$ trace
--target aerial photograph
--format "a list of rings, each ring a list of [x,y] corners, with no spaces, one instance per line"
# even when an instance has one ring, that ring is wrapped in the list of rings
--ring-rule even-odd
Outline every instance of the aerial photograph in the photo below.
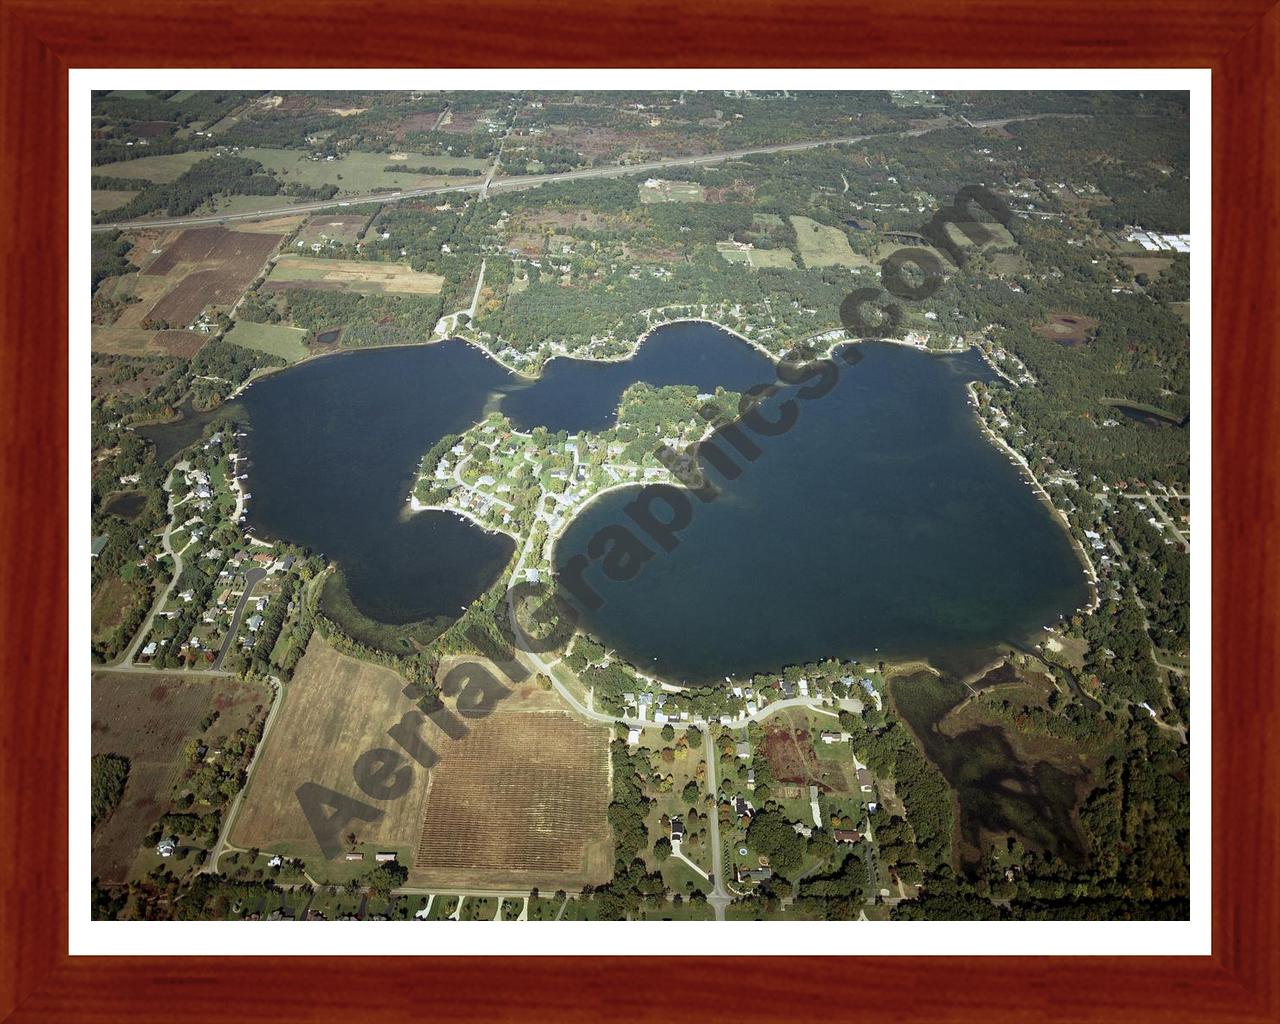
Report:
[[[90,284],[88,379],[91,503],[80,573],[88,647],[79,666],[92,722],[71,771],[90,771],[92,920],[133,921],[1188,921],[1191,914],[1191,101],[1188,91],[404,90],[183,90],[93,92],[83,201]]]

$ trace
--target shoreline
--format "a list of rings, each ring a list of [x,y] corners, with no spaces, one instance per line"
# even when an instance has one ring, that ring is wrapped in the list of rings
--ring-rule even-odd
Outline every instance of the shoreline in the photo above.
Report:
[[[1063,529],[1090,581],[1091,602],[1084,610],[1088,615],[1094,613],[1101,605],[1100,587],[1097,572],[1081,541],[1072,532],[1070,522],[1066,516],[1053,502],[1047,491],[1032,471],[1025,457],[1015,449],[979,415],[979,406],[974,382],[968,382],[966,389],[971,399],[975,417],[981,429],[991,442],[1018,464],[1024,476],[1029,480],[1039,499],[1050,511],[1053,517]]]
[[[295,363],[282,367],[271,367],[247,380],[233,392],[228,401],[237,398],[256,381],[315,359],[377,349],[420,347],[454,341],[470,344],[513,375],[528,381],[537,381],[555,359],[575,359],[582,362],[623,363],[633,359],[646,341],[660,330],[683,323],[704,324],[720,330],[765,356],[775,368],[781,360],[761,343],[732,328],[705,317],[676,317],[653,324],[638,336],[625,354],[603,357],[564,354],[555,356],[544,364],[537,375],[510,366],[478,341],[462,334],[423,341],[366,346],[311,354]],[[1100,593],[1095,569],[1079,542],[1071,533],[1069,523],[1026,464],[1026,460],[979,416],[973,382],[966,384],[980,428],[995,446],[1019,464],[1028,481],[1064,529],[1089,577],[1092,599],[1086,611],[1091,614],[1100,604]],[[959,355],[971,348],[977,348],[985,364],[1003,380],[1008,380],[977,343],[968,343],[962,348],[937,350],[899,338],[847,338],[842,328],[833,328],[806,336],[798,342],[835,333],[823,350],[815,351],[813,358],[831,358],[840,347],[874,341],[895,345],[930,355]],[[631,480],[612,483],[589,496],[547,541],[548,561],[554,577],[555,554],[559,542],[581,515],[599,499],[607,494],[630,488],[640,490],[651,484],[680,487],[669,475],[665,480]],[[452,513],[487,533],[509,537],[522,551],[531,537],[483,522],[470,510],[420,502],[410,489],[404,517],[428,510]],[[935,673],[939,671],[926,658],[914,657],[902,663],[920,665]],[[680,686],[664,680],[659,676],[646,673],[646,677],[661,685]]]

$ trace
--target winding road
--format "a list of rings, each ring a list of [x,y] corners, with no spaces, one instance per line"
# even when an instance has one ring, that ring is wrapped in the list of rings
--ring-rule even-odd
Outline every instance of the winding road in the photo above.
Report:
[[[168,499],[167,506],[168,522],[161,538],[163,551],[174,559],[173,573],[169,583],[153,604],[146,618],[122,656],[110,667],[114,669],[131,666],[143,639],[151,630],[155,615],[167,602],[182,572],[181,554],[172,548],[171,541],[176,506],[173,500],[173,481],[175,476],[186,471],[189,465],[185,460],[177,463],[165,481],[163,487]]]

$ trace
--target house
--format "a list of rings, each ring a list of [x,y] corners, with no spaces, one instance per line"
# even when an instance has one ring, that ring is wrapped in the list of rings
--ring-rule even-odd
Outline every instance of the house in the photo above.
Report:
[[[856,769],[856,776],[861,789],[865,792],[870,792],[874,781],[873,777],[868,769],[864,767],[860,767]]]
[[[247,620],[246,625],[250,632],[257,632],[260,628],[263,622],[263,617],[259,614],[255,614]]]
[[[627,742],[629,746],[637,746],[640,740],[641,734],[641,730],[636,727],[632,727],[628,733]]]
[[[685,834],[683,822],[680,817],[672,817],[670,824],[670,838],[673,843],[682,840]]]
[[[754,813],[754,808],[752,804],[740,795],[734,798],[732,806],[736,814],[741,818]]]
[[[177,841],[176,837],[168,837],[160,840],[156,846],[155,850],[158,855],[164,858],[173,856],[177,848]]]
[[[761,867],[752,869],[744,870],[739,867],[735,867],[735,880],[740,883],[746,882],[757,883],[768,880],[772,877],[772,870],[768,867]]]
[[[838,843],[848,843],[850,844],[860,842],[862,837],[860,833],[854,830],[844,830],[838,829],[833,832],[834,839]]]
[[[394,852],[379,852],[375,854],[375,860],[380,863],[393,862],[397,860],[397,854]]]
[[[346,861],[354,861],[358,862],[363,860],[363,853],[355,852],[348,852],[345,856]]]
[[[799,822],[792,823],[792,826],[794,831],[803,838],[811,838],[813,830],[811,827]]]
[[[748,769],[747,774],[746,783],[749,790],[755,790],[755,774],[754,769]]]
[[[821,733],[821,741],[825,744],[831,745],[840,742],[842,737],[840,733],[831,731],[825,731]]]
[[[91,557],[95,558],[98,557],[109,541],[108,535],[100,535],[92,538],[91,543]]]
[[[283,862],[282,856],[277,854],[268,861],[268,867],[275,868],[280,867]]]
[[[750,744],[745,741],[736,744],[736,748],[735,748],[737,757],[744,760],[749,760],[751,756]]]

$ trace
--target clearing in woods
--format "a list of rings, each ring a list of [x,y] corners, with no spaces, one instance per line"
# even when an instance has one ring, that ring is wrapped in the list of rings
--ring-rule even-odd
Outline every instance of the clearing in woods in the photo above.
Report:
[[[212,157],[212,153],[200,149],[184,152],[144,157],[93,167],[94,176],[124,179],[138,179],[158,183],[171,183],[199,161]]]
[[[271,703],[266,685],[225,678],[184,677],[178,674],[115,673],[102,671],[93,673],[91,680],[91,750],[93,755],[114,753],[130,759],[130,768],[123,796],[111,816],[93,831],[92,873],[104,882],[123,882],[129,878],[131,867],[141,854],[144,840],[161,815],[171,810],[172,790],[185,763],[184,748],[187,741],[201,735],[200,724],[214,710],[220,714],[207,735],[233,735],[252,720],[256,707]]]
[[[267,289],[293,288],[355,292],[370,294],[386,293],[401,294],[439,294],[444,280],[440,275],[418,272],[404,264],[312,258],[286,255],[277,260],[266,283]]]
[[[806,268],[816,268],[836,265],[850,267],[857,265],[858,261],[843,230],[825,225],[803,216],[790,216],[801,257]]]
[[[584,723],[564,709],[557,696],[530,683],[518,687],[486,718],[467,720],[468,735],[437,747],[441,760],[434,769],[410,880],[411,884],[462,887],[569,889],[606,881],[612,872],[612,841],[606,815],[611,789],[609,729]],[[461,659],[446,659],[440,670],[443,675]],[[504,678],[495,667],[488,666],[495,678]]]
[[[1099,320],[1079,314],[1064,312],[1051,312],[1047,323],[1033,328],[1034,332],[1049,340],[1056,341],[1060,346],[1073,348],[1084,346],[1091,340],[1100,324]]]
[[[226,336],[225,340],[243,347],[278,356],[290,362],[295,362],[307,356],[310,350],[305,346],[306,331],[300,328],[274,324],[253,322],[240,320],[236,322],[232,329]]]

